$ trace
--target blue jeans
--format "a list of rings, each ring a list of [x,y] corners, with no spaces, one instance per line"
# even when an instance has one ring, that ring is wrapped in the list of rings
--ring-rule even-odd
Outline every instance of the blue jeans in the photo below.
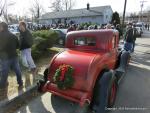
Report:
[[[123,50],[127,50],[126,51],[132,52],[133,48],[133,43],[125,42],[124,45]]]
[[[1,62],[2,69],[1,72],[0,86],[4,86],[5,87],[7,82],[9,70],[12,69],[15,73],[17,78],[17,82],[20,86],[21,85],[23,84],[21,70],[19,64],[18,58],[16,56],[15,58],[5,59],[4,61],[4,58]]]
[[[28,67],[26,68],[32,69],[36,68],[36,66],[31,55],[31,48],[29,48],[27,49],[21,50],[21,58],[23,66]]]

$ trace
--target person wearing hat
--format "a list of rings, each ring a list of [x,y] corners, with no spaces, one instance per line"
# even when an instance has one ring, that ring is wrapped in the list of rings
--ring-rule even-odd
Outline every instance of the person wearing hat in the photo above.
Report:
[[[2,89],[7,87],[8,85],[8,81],[7,81],[9,70],[10,69],[11,69],[16,73],[17,79],[17,80],[19,87],[22,87],[23,85],[21,69],[20,68],[18,59],[17,54],[17,49],[19,48],[19,44],[18,39],[15,35],[8,31],[8,26],[5,22],[1,22],[0,25],[0,52],[1,66],[0,64],[1,70],[0,87],[1,89],[2,87]]]

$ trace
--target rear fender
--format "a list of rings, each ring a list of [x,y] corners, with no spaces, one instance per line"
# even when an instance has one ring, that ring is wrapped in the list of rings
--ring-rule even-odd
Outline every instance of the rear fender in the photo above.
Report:
[[[51,59],[49,66],[45,69],[48,69],[47,71],[45,70],[47,72],[43,74],[46,76],[45,74],[47,74],[47,79],[48,81],[48,76],[50,73],[50,69],[54,62],[57,56],[63,52],[65,51],[62,51],[58,53]]]

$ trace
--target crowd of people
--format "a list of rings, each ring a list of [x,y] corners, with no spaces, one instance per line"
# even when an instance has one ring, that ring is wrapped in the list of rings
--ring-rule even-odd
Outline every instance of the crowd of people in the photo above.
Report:
[[[57,29],[69,29],[70,27],[76,29],[77,30],[81,30],[96,29],[102,29],[106,28],[107,24],[102,24],[101,26],[99,25],[94,24],[96,25],[90,25],[89,23],[75,24],[77,23],[69,24],[60,23],[58,24],[34,24],[28,23],[30,24],[27,24],[28,29],[29,29],[33,31],[42,30]],[[115,28],[117,26],[112,25],[112,28]]]
[[[21,88],[23,87],[22,73],[21,70],[18,57],[18,53],[17,49],[19,49],[21,54],[22,63],[25,67],[29,68],[29,69],[33,75],[36,74],[37,68],[36,70],[36,65],[35,65],[31,55],[31,47],[33,43],[32,35],[28,29],[27,30],[25,22],[20,22],[19,24],[19,28],[20,34],[19,38],[13,34],[8,30],[8,26],[5,22],[1,22],[0,25],[0,88],[2,88],[2,89],[7,87],[9,83],[8,82],[8,77],[9,71],[10,69],[14,71],[16,75],[17,79],[18,87]]]

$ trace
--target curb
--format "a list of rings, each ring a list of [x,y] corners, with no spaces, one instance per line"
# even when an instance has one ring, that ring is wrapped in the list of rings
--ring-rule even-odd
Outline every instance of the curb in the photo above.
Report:
[[[32,98],[39,95],[40,93],[37,92],[37,87],[39,86],[35,85],[31,86],[33,87],[29,87],[25,90],[27,91],[19,91],[19,94],[13,94],[15,95],[11,96],[9,100],[8,99],[4,99],[1,103],[0,101],[0,109],[1,109],[0,113],[5,113],[7,111],[9,113],[11,113],[11,111],[17,108],[23,106],[21,105],[25,104],[31,100],[31,98]]]

